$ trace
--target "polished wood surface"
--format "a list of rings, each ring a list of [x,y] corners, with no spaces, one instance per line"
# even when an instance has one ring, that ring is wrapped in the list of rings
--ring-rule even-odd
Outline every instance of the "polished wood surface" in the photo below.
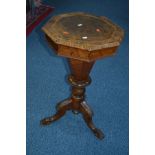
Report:
[[[92,51],[105,48],[116,47],[114,46],[119,46],[124,34],[123,30],[117,25],[111,22],[108,18],[101,16],[95,16],[88,14],[80,12],[75,12],[77,13],[72,13],[62,14],[54,17],[42,28],[43,30],[55,43],[70,47],[78,48],[84,50]]]
[[[56,114],[41,120],[41,125],[48,125],[57,120],[61,118],[68,110],[72,110],[74,114],[81,113],[87,125],[98,139],[104,139],[104,135],[100,129],[96,128],[94,124],[92,119],[93,113],[91,109],[88,105],[85,99],[85,87],[91,83],[91,79],[89,75],[91,70],[97,59],[100,59],[106,56],[110,56],[115,54],[118,47],[119,46],[124,34],[123,30],[118,26],[105,17],[99,17],[79,12],[77,13],[72,13],[59,15],[52,18],[43,28],[47,40],[50,45],[54,48],[57,55],[62,56],[67,58],[70,67],[71,73],[68,77],[68,80],[72,88],[71,96],[68,98],[58,103],[56,107]]]
[[[57,54],[64,57],[76,59],[89,62],[94,60],[103,58],[106,56],[111,56],[115,54],[117,48],[120,44],[122,40],[124,35],[124,31],[117,25],[113,23],[108,19],[106,17],[100,16],[95,16],[88,14],[80,12],[75,13],[63,14],[54,17],[42,28],[45,33],[47,38],[50,38],[47,40],[52,40],[53,44],[56,48]]]

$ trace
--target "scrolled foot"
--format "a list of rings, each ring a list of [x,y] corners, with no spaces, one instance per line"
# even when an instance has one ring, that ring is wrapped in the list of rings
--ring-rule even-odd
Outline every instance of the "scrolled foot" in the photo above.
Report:
[[[57,111],[56,114],[50,117],[45,118],[42,120],[41,120],[40,124],[43,125],[48,125],[55,121],[59,119],[63,116],[65,116],[63,115],[67,112],[66,111],[70,109],[71,100],[70,99],[66,99],[68,100],[65,100],[61,102],[58,103],[56,107]]]
[[[101,130],[96,128],[96,129],[93,130],[94,135],[101,140],[105,137],[102,131]]]
[[[100,129],[96,128],[94,124],[92,119],[93,113],[89,107],[88,107],[86,103],[83,102],[81,105],[81,112],[83,115],[83,117],[87,125],[98,139],[102,140],[104,138],[104,134],[103,133]]]
[[[47,117],[49,118],[45,118],[42,120],[40,122],[41,125],[47,125],[51,124],[53,120],[52,117]]]

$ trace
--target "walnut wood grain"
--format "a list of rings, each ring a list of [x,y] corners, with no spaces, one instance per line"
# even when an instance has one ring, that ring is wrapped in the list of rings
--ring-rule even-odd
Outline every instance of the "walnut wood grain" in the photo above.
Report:
[[[123,30],[117,25],[112,22],[107,18],[103,16],[95,16],[88,14],[80,12],[75,12],[77,13],[72,13],[62,14],[54,17],[42,28],[43,30],[49,37],[52,40],[57,44],[77,48],[84,50],[92,51],[100,49],[113,47],[118,46],[119,46],[124,34]],[[86,37],[87,35],[87,39],[82,39],[82,37]],[[78,27],[78,24],[82,24],[82,26]],[[100,30],[98,33],[97,29]]]
[[[112,56],[115,55],[116,51],[118,47],[105,48],[97,50],[91,51],[92,52],[85,50],[83,50],[76,48],[66,46],[57,44],[54,42],[46,35],[46,38],[49,44],[53,46],[52,47],[55,49],[55,53],[59,56],[62,56],[63,57],[75,59],[88,62],[94,62],[96,60],[101,59],[108,56]]]
[[[62,14],[54,17],[42,28],[45,33],[46,38],[49,44],[53,47],[55,51],[58,56],[66,57],[68,61],[70,67],[71,73],[68,77],[68,81],[72,87],[71,96],[63,101],[58,103],[56,107],[56,114],[46,118],[41,121],[41,125],[48,125],[64,116],[67,110],[71,110],[75,113],[81,113],[87,125],[98,139],[104,139],[104,135],[100,129],[96,128],[94,124],[92,119],[93,113],[90,107],[86,104],[85,93],[86,87],[91,83],[91,79],[89,75],[94,64],[96,60],[103,58],[107,56],[111,56],[115,54],[117,49],[121,42],[124,34],[123,30],[118,26],[105,17],[100,17],[91,15],[85,13],[77,12],[75,13]]]

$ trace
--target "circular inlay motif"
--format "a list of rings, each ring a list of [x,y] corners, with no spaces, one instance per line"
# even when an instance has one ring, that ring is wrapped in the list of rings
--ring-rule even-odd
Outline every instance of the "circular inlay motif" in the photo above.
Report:
[[[80,27],[84,24],[77,24],[78,27]]]
[[[72,13],[64,14],[57,16],[53,17],[51,21],[44,26],[44,30],[52,40],[58,44],[77,48],[84,49],[91,51],[104,48],[118,46],[122,39],[123,35],[124,34],[122,29],[118,26],[105,17],[101,17],[95,16],[88,14],[78,12],[80,13]]]
[[[84,39],[84,40],[88,38],[87,36],[83,36],[82,39]]]

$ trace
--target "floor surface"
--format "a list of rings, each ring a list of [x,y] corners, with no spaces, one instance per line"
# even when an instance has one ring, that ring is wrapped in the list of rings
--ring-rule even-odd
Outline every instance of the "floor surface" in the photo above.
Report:
[[[129,45],[128,32],[128,0],[77,0],[79,1],[71,0],[46,0],[46,4],[48,4],[55,7],[55,10],[41,23],[36,28],[27,38],[27,155],[128,155],[128,80],[129,58],[128,54],[129,50],[128,43]],[[53,16],[65,12],[81,11],[97,15],[102,15],[106,16],[119,25],[125,30],[125,37],[115,56],[103,59],[96,62],[91,73],[92,83],[91,85],[87,87],[87,101],[94,111],[94,115],[93,119],[97,127],[103,130],[105,134],[105,139],[101,141],[95,138],[82,119],[81,115],[74,115],[69,111],[63,118],[49,126],[45,127],[40,127],[40,120],[45,117],[55,113],[55,107],[56,103],[68,97],[70,93],[69,86],[66,81],[65,78],[69,71],[65,58],[57,57],[48,45],[40,28]]]

